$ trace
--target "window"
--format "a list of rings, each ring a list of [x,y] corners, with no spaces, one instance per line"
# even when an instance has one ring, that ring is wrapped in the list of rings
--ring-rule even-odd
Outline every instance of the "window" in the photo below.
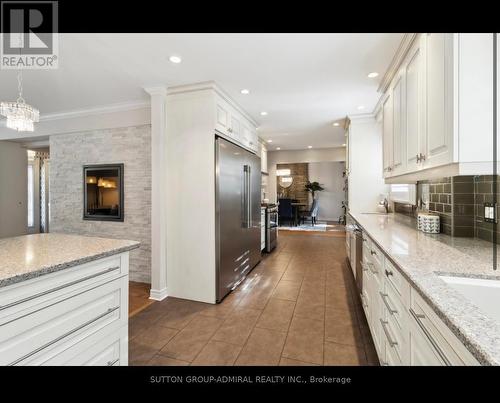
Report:
[[[416,185],[412,184],[391,184],[390,187],[390,199],[395,202],[404,203],[409,204],[416,205]]]
[[[28,187],[27,192],[27,211],[28,215],[27,220],[28,227],[34,227],[34,168],[32,163],[29,163],[27,169],[28,169],[27,174],[27,183]]]

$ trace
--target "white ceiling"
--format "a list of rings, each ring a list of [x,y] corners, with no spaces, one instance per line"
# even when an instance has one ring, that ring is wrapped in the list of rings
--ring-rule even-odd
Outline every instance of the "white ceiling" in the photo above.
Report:
[[[283,149],[303,149],[310,145],[316,148],[339,146],[344,142],[342,126],[333,127],[332,123],[343,118],[348,114],[359,113],[358,106],[365,105],[363,112],[371,112],[378,100],[377,87],[404,34],[381,34],[61,34],[59,40],[59,68],[55,70],[30,70],[24,72],[24,96],[27,102],[39,108],[42,114],[53,113],[137,100],[148,99],[142,87],[162,84],[172,86],[214,80],[239,103],[260,124],[259,137],[273,140],[271,150],[279,146]],[[0,100],[14,100],[17,95],[16,71],[2,70],[0,74]],[[169,62],[168,57],[175,54],[182,57],[182,63],[176,65]],[[367,79],[367,73],[377,71],[380,77]],[[245,96],[239,92],[245,87],[252,92]],[[261,111],[269,112],[267,116],[260,116]]]

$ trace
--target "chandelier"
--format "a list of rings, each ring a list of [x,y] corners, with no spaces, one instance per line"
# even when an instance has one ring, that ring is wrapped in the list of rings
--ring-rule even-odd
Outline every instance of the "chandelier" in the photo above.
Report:
[[[19,96],[15,102],[0,102],[0,114],[7,118],[6,125],[9,128],[19,131],[31,132],[34,131],[34,127],[33,123],[39,121],[39,110],[27,104],[22,96],[22,76],[20,70],[17,76]]]

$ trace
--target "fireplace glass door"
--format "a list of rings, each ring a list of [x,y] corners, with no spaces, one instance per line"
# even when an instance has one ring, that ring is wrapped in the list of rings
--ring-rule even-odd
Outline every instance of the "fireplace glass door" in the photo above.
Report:
[[[123,172],[123,164],[111,164],[109,165],[88,165],[84,166],[84,214],[83,219],[88,220],[117,221],[123,221],[124,217]]]

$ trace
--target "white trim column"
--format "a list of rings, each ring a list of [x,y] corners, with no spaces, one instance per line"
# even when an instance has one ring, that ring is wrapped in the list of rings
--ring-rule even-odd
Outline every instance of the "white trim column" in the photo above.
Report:
[[[166,213],[165,211],[166,201],[166,89],[163,85],[155,87],[148,87],[143,89],[151,96],[151,198],[152,205],[151,210],[151,282],[150,299],[161,301],[167,297],[167,275],[166,252]]]

